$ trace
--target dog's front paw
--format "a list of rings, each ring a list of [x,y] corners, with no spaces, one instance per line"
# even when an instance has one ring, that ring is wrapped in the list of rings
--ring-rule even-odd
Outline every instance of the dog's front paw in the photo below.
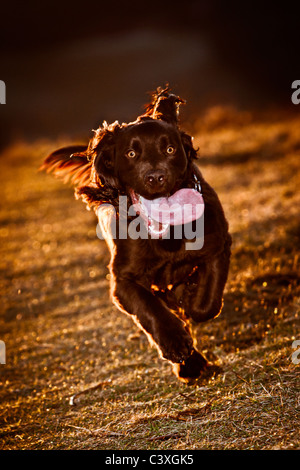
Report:
[[[173,371],[179,380],[188,384],[193,384],[206,369],[211,365],[204,356],[197,351],[194,348],[191,354],[183,363],[179,364],[173,364]]]
[[[159,347],[163,358],[168,360],[174,363],[181,363],[187,359],[190,355],[193,349],[193,341],[191,336],[186,332],[184,328],[180,325],[178,328],[168,329],[160,334]]]

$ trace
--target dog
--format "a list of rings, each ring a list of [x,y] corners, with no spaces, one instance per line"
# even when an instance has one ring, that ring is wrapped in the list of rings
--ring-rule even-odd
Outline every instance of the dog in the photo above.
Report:
[[[185,101],[173,94],[168,86],[163,88],[159,87],[152,95],[152,101],[146,107],[144,113],[133,122],[119,124],[118,120],[111,124],[104,123],[97,129],[87,145],[74,145],[57,150],[46,158],[41,168],[74,185],[76,198],[80,198],[97,213],[101,231],[110,251],[110,290],[113,303],[123,312],[131,317],[157,349],[161,357],[171,363],[178,379],[188,384],[193,383],[212,365],[195,347],[190,325],[212,319],[220,314],[223,304],[223,293],[229,271],[231,238],[226,218],[217,194],[204,179],[196,162],[198,157],[192,141],[192,137],[179,127],[179,107]],[[202,232],[191,241],[187,250],[187,236],[175,237],[177,228],[193,227],[201,218],[206,222],[202,224]],[[138,228],[135,220],[139,220],[140,234],[131,230],[136,236],[117,236],[112,229],[114,223],[117,230],[131,227]],[[124,197],[128,208],[133,207],[126,219],[120,208],[120,197]],[[190,204],[190,213],[186,216],[183,212],[182,201]],[[151,217],[150,211],[155,205],[159,215]],[[170,210],[171,202],[176,201],[175,210]],[[195,206],[200,207],[200,213],[193,214]]]

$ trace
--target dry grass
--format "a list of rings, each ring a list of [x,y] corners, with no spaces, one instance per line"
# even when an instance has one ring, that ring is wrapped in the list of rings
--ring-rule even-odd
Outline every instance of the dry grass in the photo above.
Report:
[[[299,419],[300,415],[299,366],[291,361],[293,339],[299,339],[299,278],[298,265],[300,232],[299,203],[300,118],[289,116],[267,119],[229,109],[214,108],[197,123],[195,140],[201,151],[200,165],[205,176],[218,192],[229,220],[234,242],[231,269],[226,291],[224,311],[220,317],[197,328],[198,341],[209,357],[218,361],[223,370],[218,376],[192,387],[180,384],[172,374],[170,364],[161,360],[132,322],[113,307],[109,301],[107,272],[108,254],[104,243],[96,238],[95,216],[72,198],[72,190],[36,170],[43,156],[63,142],[20,143],[6,150],[0,160],[2,201],[0,234],[1,242],[1,303],[0,338],[6,342],[7,365],[0,365],[0,449],[299,449]],[[75,405],[70,405],[70,398],[75,394]]]

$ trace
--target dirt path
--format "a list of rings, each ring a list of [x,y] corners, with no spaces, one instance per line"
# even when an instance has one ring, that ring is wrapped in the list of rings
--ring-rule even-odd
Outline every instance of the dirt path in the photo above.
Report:
[[[130,319],[118,312],[110,303],[108,289],[108,254],[104,243],[96,237],[96,220],[94,214],[87,212],[82,204],[74,200],[72,190],[49,176],[37,173],[37,168],[47,152],[58,147],[63,142],[36,142],[30,145],[20,143],[4,151],[0,158],[2,203],[0,221],[1,259],[1,302],[0,339],[6,343],[6,364],[0,364],[0,449],[279,449],[299,448],[300,397],[299,392],[299,364],[292,362],[293,341],[299,340],[299,253],[300,231],[299,217],[300,117],[264,120],[225,109],[212,109],[198,125],[195,140],[201,151],[200,166],[204,175],[217,191],[224,206],[234,240],[232,262],[222,316],[198,328],[199,342],[209,357],[219,361],[223,373],[192,388],[177,382],[168,363],[160,359]],[[70,396],[89,388],[95,388],[75,397],[75,405],[70,404]]]

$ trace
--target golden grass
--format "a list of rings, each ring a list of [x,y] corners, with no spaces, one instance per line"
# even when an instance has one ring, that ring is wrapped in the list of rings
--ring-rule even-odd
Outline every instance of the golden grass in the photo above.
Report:
[[[108,254],[104,243],[96,238],[96,217],[73,199],[72,191],[47,175],[36,173],[42,158],[63,142],[19,143],[4,151],[0,158],[2,202],[0,231],[1,249],[1,301],[0,339],[6,342],[7,365],[0,365],[0,449],[299,449],[299,416],[300,412],[299,365],[292,363],[292,341],[299,338],[299,204],[300,118],[293,116],[263,118],[225,108],[213,108],[197,122],[195,141],[200,148],[200,166],[204,175],[217,191],[225,209],[233,237],[233,254],[223,313],[215,320],[196,327],[198,342],[209,358],[218,361],[223,371],[219,375],[191,387],[178,383],[167,362],[160,359],[131,320],[117,311],[109,301],[107,272]],[[69,403],[73,395],[75,406]]]

